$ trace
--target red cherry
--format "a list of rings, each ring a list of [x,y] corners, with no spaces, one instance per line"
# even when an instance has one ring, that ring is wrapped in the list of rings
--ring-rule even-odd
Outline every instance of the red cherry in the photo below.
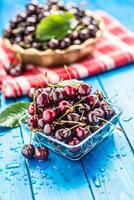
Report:
[[[43,118],[45,123],[48,124],[52,123],[54,121],[56,117],[56,113],[53,109],[49,108],[49,109],[44,110],[43,114]]]
[[[34,146],[31,144],[27,144],[25,145],[24,145],[22,149],[22,153],[24,157],[29,159],[33,158],[33,157],[35,150]]]
[[[69,143],[70,146],[74,146],[78,144],[79,142],[79,141],[75,136]]]
[[[81,96],[85,96],[90,94],[91,90],[92,87],[89,85],[85,83],[81,83],[79,88],[78,91],[79,95]]]
[[[64,90],[64,92],[65,96],[66,96],[70,98],[76,97],[77,95],[78,88],[75,87],[71,85],[66,85],[63,90]]]
[[[60,102],[58,108],[59,112],[63,113],[64,112],[68,109],[71,105],[68,101],[64,100]]]
[[[93,105],[93,107],[97,107],[100,106],[99,100],[97,95],[93,94],[88,96],[87,96],[86,100],[89,106],[90,104],[91,108]]]
[[[51,124],[45,124],[44,129],[44,134],[49,136],[50,135],[54,135],[55,129],[53,125]]]
[[[86,136],[87,138],[88,132],[89,134],[88,130],[83,127],[77,127],[76,130],[76,134],[79,139],[84,139]]]
[[[49,152],[48,148],[46,147],[38,147],[36,148],[35,149],[35,158],[40,161],[41,161],[48,158]]]
[[[33,115],[35,116],[31,116],[28,120],[27,122],[29,127],[34,128],[38,128],[38,120],[41,118],[37,115]]]
[[[50,103],[50,98],[48,94],[44,92],[40,94],[39,95],[37,98],[37,105],[40,107],[49,107]]]
[[[32,103],[29,105],[28,112],[30,115],[34,115],[36,112],[36,108],[34,104]]]

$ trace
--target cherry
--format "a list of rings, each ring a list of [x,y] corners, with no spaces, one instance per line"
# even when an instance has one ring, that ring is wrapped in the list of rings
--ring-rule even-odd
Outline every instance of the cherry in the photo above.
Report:
[[[61,88],[56,88],[54,92],[52,94],[52,98],[53,102],[57,103],[58,102],[64,99],[63,89]]]
[[[75,137],[69,142],[70,147],[71,146],[74,146],[78,144],[79,144],[80,141]]]
[[[44,122],[49,124],[53,122],[54,121],[56,117],[56,113],[53,109],[49,108],[49,109],[44,110],[43,115]]]
[[[63,100],[59,102],[59,104],[58,108],[59,112],[63,113],[64,112],[68,109],[69,109],[70,106],[71,108],[71,103],[67,102],[69,101]]]
[[[90,94],[91,90],[92,87],[89,85],[85,83],[81,83],[79,88],[78,91],[79,95],[81,96],[85,96]]]
[[[40,161],[41,161],[48,158],[49,152],[48,148],[46,147],[38,147],[36,148],[35,149],[35,158]]]
[[[99,117],[98,119],[99,115],[98,112],[92,111],[88,113],[87,117],[87,121],[88,121],[90,125],[98,125],[99,123]]]
[[[72,112],[73,113],[70,113],[67,115],[67,119],[70,121],[76,121],[76,122],[80,121],[80,115],[76,113]]]
[[[30,117],[27,122],[29,127],[34,128],[38,128],[38,121],[40,117],[38,115],[34,115]]]
[[[55,138],[61,141],[63,141],[69,137],[71,136],[71,130],[68,128],[63,128],[65,129],[60,129],[55,132]]]
[[[49,95],[45,92],[44,92],[40,94],[39,95],[37,98],[37,105],[40,107],[49,107],[50,103],[50,99]]]
[[[103,112],[104,110],[106,120],[109,120],[114,116],[115,112],[113,108],[107,106],[106,108],[106,105],[103,109]]]
[[[88,39],[89,37],[89,30],[88,29],[84,29],[79,32],[79,37],[82,41]]]
[[[38,94],[40,94],[43,92],[43,88],[39,88],[37,89],[36,89],[34,93],[36,98],[40,95]]]
[[[52,49],[57,49],[59,45],[59,41],[55,39],[51,39],[48,43],[48,47],[50,47]]]
[[[38,125],[39,129],[43,129],[45,125],[44,119],[42,118],[41,117],[38,121]]]
[[[28,112],[30,115],[34,115],[36,113],[36,109],[34,104],[32,103],[29,105]]]
[[[64,92],[65,96],[70,97],[68,98],[73,98],[77,96],[77,91],[79,90],[75,87],[71,85],[66,85],[64,88]]]
[[[104,117],[104,112],[102,108],[97,108],[93,110],[95,111],[94,112],[98,113],[98,116],[102,118]]]
[[[94,94],[87,96],[86,99],[88,104],[92,107],[99,107],[100,105],[98,96]]]
[[[82,127],[77,127],[75,131],[76,132],[76,136],[81,140],[85,138],[86,138],[89,133],[89,132],[86,128]]]
[[[33,158],[35,150],[34,146],[31,144],[28,144],[24,145],[22,149],[22,153],[24,157],[29,159]]]
[[[44,129],[44,134],[50,136],[50,135],[54,135],[55,129],[53,125],[51,124],[45,124]]]

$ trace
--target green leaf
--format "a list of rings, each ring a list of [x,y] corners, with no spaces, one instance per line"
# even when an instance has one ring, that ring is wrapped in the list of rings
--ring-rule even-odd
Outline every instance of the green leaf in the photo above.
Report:
[[[70,80],[65,80],[61,82],[58,84],[57,85],[61,87],[63,87],[67,85],[71,85],[70,84],[75,87],[78,88],[83,81],[75,79],[71,79],[71,83]]]
[[[36,38],[40,41],[45,41],[49,40],[53,38],[57,39],[61,39],[65,37],[68,34],[72,27],[71,26],[71,19],[75,19],[73,14],[70,12],[59,12],[50,15],[42,19],[38,25],[36,29],[36,34],[35,32]]]
[[[13,104],[5,109],[5,110],[0,113],[0,126],[5,127],[13,128],[18,126],[19,124],[19,120],[26,112],[27,114],[27,111],[29,104],[28,102],[18,102],[14,104]]]

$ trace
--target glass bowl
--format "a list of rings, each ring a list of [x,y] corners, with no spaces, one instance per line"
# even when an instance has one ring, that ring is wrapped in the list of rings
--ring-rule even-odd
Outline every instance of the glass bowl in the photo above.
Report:
[[[113,107],[115,111],[115,115],[106,123],[99,129],[93,133],[91,134],[81,142],[78,144],[74,146],[71,146],[55,139],[50,136],[47,136],[41,132],[37,132],[33,134],[33,138],[36,142],[40,142],[42,145],[46,146],[53,151],[63,156],[72,160],[78,160],[80,159],[90,151],[98,144],[103,140],[110,135],[115,127],[116,124],[119,120],[122,110],[119,106],[111,106]],[[19,121],[21,128],[22,126],[23,131],[27,132],[30,136],[30,131],[28,126],[27,124],[28,114],[24,116],[19,120]],[[110,124],[112,123],[113,125]]]

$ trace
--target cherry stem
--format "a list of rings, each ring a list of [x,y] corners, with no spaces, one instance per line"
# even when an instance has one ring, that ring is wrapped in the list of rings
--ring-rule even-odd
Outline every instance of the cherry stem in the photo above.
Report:
[[[65,64],[64,67],[64,68],[69,77],[70,81],[70,85],[72,85],[72,81],[70,80],[72,80],[70,74],[68,70],[68,68]]]
[[[70,128],[68,129],[71,130],[75,128],[79,127],[79,124],[78,124]],[[64,133],[68,132],[68,130],[66,131],[64,131]]]
[[[122,132],[124,132],[123,129],[118,127],[109,121],[99,117],[97,118],[109,124],[118,130]]]
[[[30,139],[29,144],[33,143],[32,142],[32,136],[33,132],[31,130],[30,132]]]
[[[64,124],[65,123],[76,124],[76,123],[80,125],[81,126],[86,126],[86,124],[84,123],[79,122],[75,121],[70,121],[62,120],[59,122],[53,122],[56,124],[61,124],[59,123]]]

